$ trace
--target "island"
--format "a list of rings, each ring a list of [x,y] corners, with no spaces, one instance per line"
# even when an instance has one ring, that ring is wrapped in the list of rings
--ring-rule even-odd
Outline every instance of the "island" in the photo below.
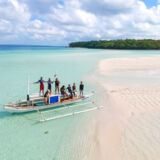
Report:
[[[135,39],[127,39],[123,40],[105,40],[89,41],[72,42],[68,46],[73,48],[76,47],[85,48],[102,49],[129,49],[142,50],[146,50],[151,49],[156,50],[160,49],[160,40],[146,39],[137,40]]]

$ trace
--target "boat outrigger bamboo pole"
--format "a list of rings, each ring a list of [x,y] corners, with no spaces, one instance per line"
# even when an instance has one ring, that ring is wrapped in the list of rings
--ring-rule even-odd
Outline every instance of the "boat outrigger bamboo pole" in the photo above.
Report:
[[[53,117],[43,119],[39,120],[39,122],[43,122],[53,120],[59,119],[71,116],[83,113],[93,111],[95,110],[104,108],[104,106],[97,106],[99,107],[95,107],[80,111],[73,112],[66,114]]]
[[[66,105],[63,106],[65,107],[59,108],[49,111],[51,110],[43,111],[40,113],[48,113],[46,112],[50,113],[48,112],[52,113],[50,112],[55,112],[55,110],[57,111],[58,110],[62,110],[68,108],[73,108],[78,106],[91,104],[94,102],[88,102],[84,103],[76,105],[70,106],[69,104],[68,106]]]

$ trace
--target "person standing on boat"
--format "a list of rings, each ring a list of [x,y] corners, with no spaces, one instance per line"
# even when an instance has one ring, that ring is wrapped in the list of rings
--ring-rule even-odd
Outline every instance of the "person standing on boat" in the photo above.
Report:
[[[76,96],[76,91],[77,93],[76,88],[76,87],[75,83],[73,83],[72,90],[74,96]]]
[[[82,81],[81,80],[79,88],[80,92],[80,96],[83,96],[84,85]]]
[[[57,90],[59,94],[59,90],[60,80],[59,82],[58,78],[56,78],[55,83],[55,95],[57,92]]]
[[[40,83],[40,96],[42,91],[43,95],[44,95],[44,84],[45,80],[44,82],[43,77],[41,77],[40,80],[39,80],[36,82],[33,83]]]
[[[50,77],[47,82],[48,86],[48,90],[51,92],[49,92],[51,95],[52,91],[52,83],[54,83],[54,81],[51,81]]]

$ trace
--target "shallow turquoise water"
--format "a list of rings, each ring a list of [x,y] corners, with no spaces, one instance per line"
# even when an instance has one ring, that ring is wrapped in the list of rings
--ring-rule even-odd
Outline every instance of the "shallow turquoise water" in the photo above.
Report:
[[[160,54],[160,51],[136,51],[102,50],[80,49],[73,49],[61,47],[27,47],[12,47],[0,48],[0,73],[1,77],[0,82],[0,152],[0,159],[10,160],[17,159],[15,160],[29,159],[38,160],[42,159],[49,160],[81,160],[88,156],[94,149],[94,145],[92,144],[93,138],[92,131],[89,130],[89,126],[91,125],[94,118],[94,112],[90,112],[75,116],[44,123],[36,123],[41,117],[38,113],[34,113],[17,115],[13,115],[8,113],[3,110],[3,105],[9,102],[18,100],[22,98],[26,98],[27,90],[27,78],[29,74],[31,82],[37,81],[41,75],[46,81],[49,77],[53,79],[54,74],[57,73],[61,83],[66,85],[74,83],[79,84],[80,80],[84,80],[86,92],[94,90],[93,86],[86,81],[86,78],[93,73],[99,60],[105,58],[128,57],[151,56]],[[44,116],[49,116],[63,114],[76,110],[80,110],[91,106],[89,104],[82,107],[67,110],[63,110],[52,112]],[[31,85],[31,92],[39,92],[39,85]]]

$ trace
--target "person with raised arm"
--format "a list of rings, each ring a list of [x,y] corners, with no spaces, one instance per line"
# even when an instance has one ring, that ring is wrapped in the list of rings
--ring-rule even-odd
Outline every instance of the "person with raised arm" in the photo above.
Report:
[[[34,84],[39,83],[40,83],[40,90],[39,95],[40,93],[40,96],[42,91],[44,97],[44,84],[45,80],[44,82],[43,77],[41,77],[40,80],[39,79],[36,83],[35,81]]]

